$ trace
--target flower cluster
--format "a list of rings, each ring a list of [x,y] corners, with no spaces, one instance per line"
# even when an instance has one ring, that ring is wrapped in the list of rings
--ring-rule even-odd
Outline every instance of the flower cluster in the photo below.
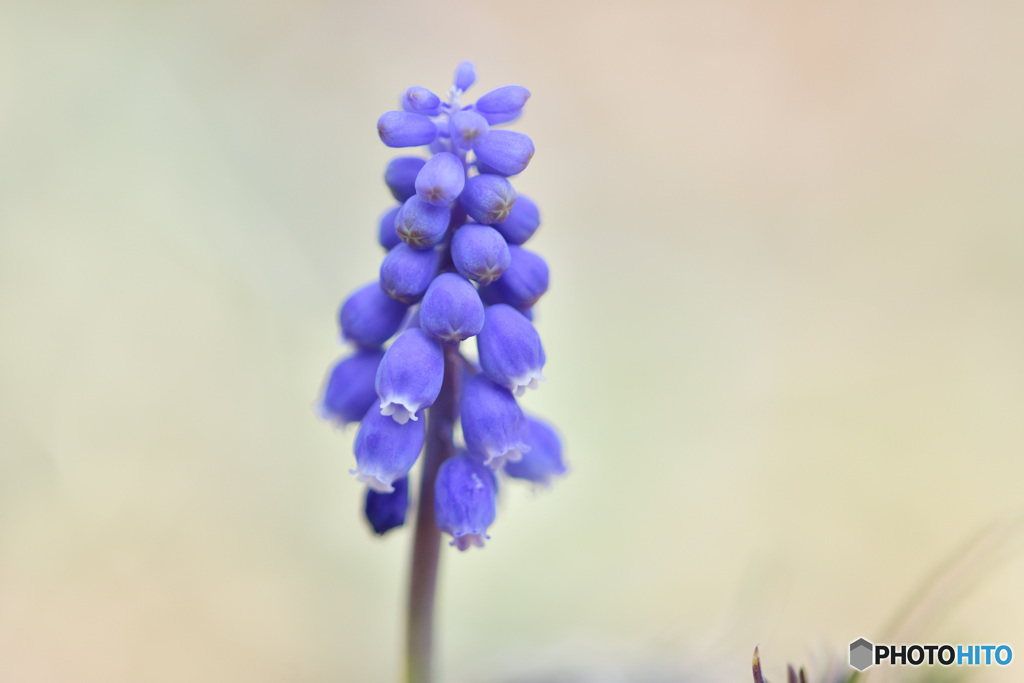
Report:
[[[328,374],[321,402],[322,414],[340,424],[360,422],[354,445],[357,479],[367,485],[365,513],[376,534],[403,525],[409,502],[408,475],[425,444],[425,413],[439,398],[449,364],[458,364],[453,395],[459,396],[458,419],[465,447],[439,465],[434,490],[434,516],[439,528],[452,536],[455,547],[482,546],[496,512],[497,473],[544,485],[565,471],[560,440],[553,428],[539,419],[524,414],[516,399],[543,380],[544,350],[533,322],[532,308],[549,287],[549,270],[543,258],[523,246],[541,224],[538,208],[527,196],[518,195],[508,179],[525,170],[535,152],[532,140],[524,134],[494,127],[517,119],[531,93],[515,84],[494,89],[467,106],[461,98],[477,77],[472,63],[462,62],[445,101],[424,87],[409,87],[401,97],[401,111],[386,112],[378,121],[379,138],[391,148],[427,147],[430,157],[398,156],[387,165],[383,178],[397,204],[382,215],[377,238],[386,252],[376,281],[358,288],[340,307],[341,336],[355,347],[351,355],[339,361]],[[459,351],[459,344],[475,336],[479,362],[470,362]]]

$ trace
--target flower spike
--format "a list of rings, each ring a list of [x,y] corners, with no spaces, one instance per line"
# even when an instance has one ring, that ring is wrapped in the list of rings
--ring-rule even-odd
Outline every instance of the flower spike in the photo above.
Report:
[[[376,240],[385,252],[375,281],[359,287],[346,298],[337,315],[343,339],[352,348],[330,368],[318,405],[322,415],[337,424],[359,423],[353,446],[356,478],[366,486],[363,512],[372,532],[381,536],[403,526],[410,501],[409,473],[422,458],[417,521],[435,540],[444,532],[459,551],[484,544],[496,516],[497,476],[544,487],[566,472],[561,435],[541,418],[525,415],[516,399],[544,379],[545,352],[533,320],[534,309],[550,289],[549,266],[542,256],[523,246],[542,224],[537,204],[513,186],[533,161],[535,146],[528,134],[498,126],[520,119],[531,93],[519,84],[492,88],[472,103],[465,95],[478,78],[472,61],[458,64],[451,84],[440,91],[416,85],[399,92],[397,110],[383,113],[377,121],[377,133],[385,146],[402,150],[384,166],[383,177],[387,200],[373,229]],[[479,362],[469,360],[461,353],[461,344],[474,338]],[[433,505],[433,515],[424,514],[424,505]]]

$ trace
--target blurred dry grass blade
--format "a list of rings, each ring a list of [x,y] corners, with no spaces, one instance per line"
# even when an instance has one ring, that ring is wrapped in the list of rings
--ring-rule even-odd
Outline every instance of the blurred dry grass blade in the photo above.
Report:
[[[753,656],[753,675],[754,683],[766,683],[762,673],[759,654],[759,649],[756,645]]]
[[[791,664],[787,664],[787,683],[807,683],[806,672],[802,666],[798,673]],[[761,667],[759,653],[759,649],[756,645],[754,652],[753,659],[753,675],[754,683],[768,683],[764,677]]]
[[[1004,522],[995,522],[967,540],[934,569],[930,577],[925,580],[883,631],[885,641],[894,643],[910,642],[944,611],[948,611],[988,574],[992,572],[1013,555],[1012,541],[1024,539],[1024,516]]]
[[[996,522],[971,537],[934,569],[930,575],[893,616],[889,626],[882,631],[881,642],[896,643],[910,643],[920,641],[928,624],[936,619],[941,612],[949,610],[966,596],[969,590],[1013,554],[1012,541],[1024,538],[1024,517],[1004,522]],[[883,683],[900,675],[898,670],[890,668],[872,668],[843,677],[840,667],[831,667],[822,680],[832,683],[860,681],[864,683]],[[934,681],[957,681],[963,676],[959,672],[947,670],[917,672],[921,680]],[[755,683],[767,683],[762,672],[758,648],[754,647],[753,672]],[[798,675],[792,665],[787,665],[787,683],[806,683],[805,668],[801,668]]]

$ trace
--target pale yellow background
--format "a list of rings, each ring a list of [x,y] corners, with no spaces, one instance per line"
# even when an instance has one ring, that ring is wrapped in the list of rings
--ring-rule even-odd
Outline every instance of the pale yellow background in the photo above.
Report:
[[[362,492],[349,475],[351,438],[317,421],[311,409],[325,369],[337,356],[335,310],[348,291],[374,277],[382,254],[374,239],[377,216],[391,204],[380,177],[391,154],[376,138],[374,123],[409,84],[443,91],[458,60],[475,59],[481,77],[474,93],[517,82],[534,93],[520,125],[539,150],[517,186],[542,206],[544,225],[532,244],[551,262],[553,287],[538,309],[549,380],[524,402],[561,426],[574,471],[542,496],[509,485],[485,551],[443,553],[439,634],[445,681],[511,680],[522,673],[598,669],[604,682],[625,680],[626,669],[697,670],[701,680],[748,680],[751,649],[760,642],[768,675],[780,681],[786,660],[812,663],[815,672],[856,637],[879,638],[891,615],[943,558],[986,525],[1024,513],[1024,4],[1012,2],[371,2],[5,2],[0,10],[0,682],[395,681],[409,533],[371,539],[359,514]],[[1020,660],[988,680],[1024,679],[1024,567],[1019,532],[996,554],[1009,560],[948,595],[948,611],[914,637],[924,642],[1010,643]]]

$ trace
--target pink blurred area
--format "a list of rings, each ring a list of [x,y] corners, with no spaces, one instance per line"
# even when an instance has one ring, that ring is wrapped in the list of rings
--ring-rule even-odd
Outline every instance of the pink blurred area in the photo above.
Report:
[[[1020,516],[1024,437],[1024,46],[1020,3],[386,2],[14,4],[0,25],[0,680],[12,682],[261,681],[396,681],[409,533],[372,539],[359,515],[362,491],[350,475],[352,435],[318,422],[312,409],[325,370],[342,353],[333,316],[345,294],[377,274],[376,220],[392,204],[381,177],[391,155],[375,136],[375,121],[412,84],[443,93],[459,60],[473,59],[480,75],[474,94],[515,82],[533,93],[518,129],[532,136],[538,152],[515,186],[540,204],[544,224],[532,243],[552,267],[552,288],[537,308],[549,381],[525,399],[527,408],[552,418],[565,436],[572,473],[542,495],[508,485],[486,550],[443,554],[439,623],[444,681],[542,680],[541,673],[677,666],[705,680],[749,680],[750,652],[758,642],[768,678],[782,679],[785,660],[821,664],[857,637],[876,635],[944,558],[987,525]],[[920,642],[1004,642],[1024,651],[1024,559],[1016,533],[942,596],[945,607],[920,627]],[[994,669],[971,680],[1012,680]]]

